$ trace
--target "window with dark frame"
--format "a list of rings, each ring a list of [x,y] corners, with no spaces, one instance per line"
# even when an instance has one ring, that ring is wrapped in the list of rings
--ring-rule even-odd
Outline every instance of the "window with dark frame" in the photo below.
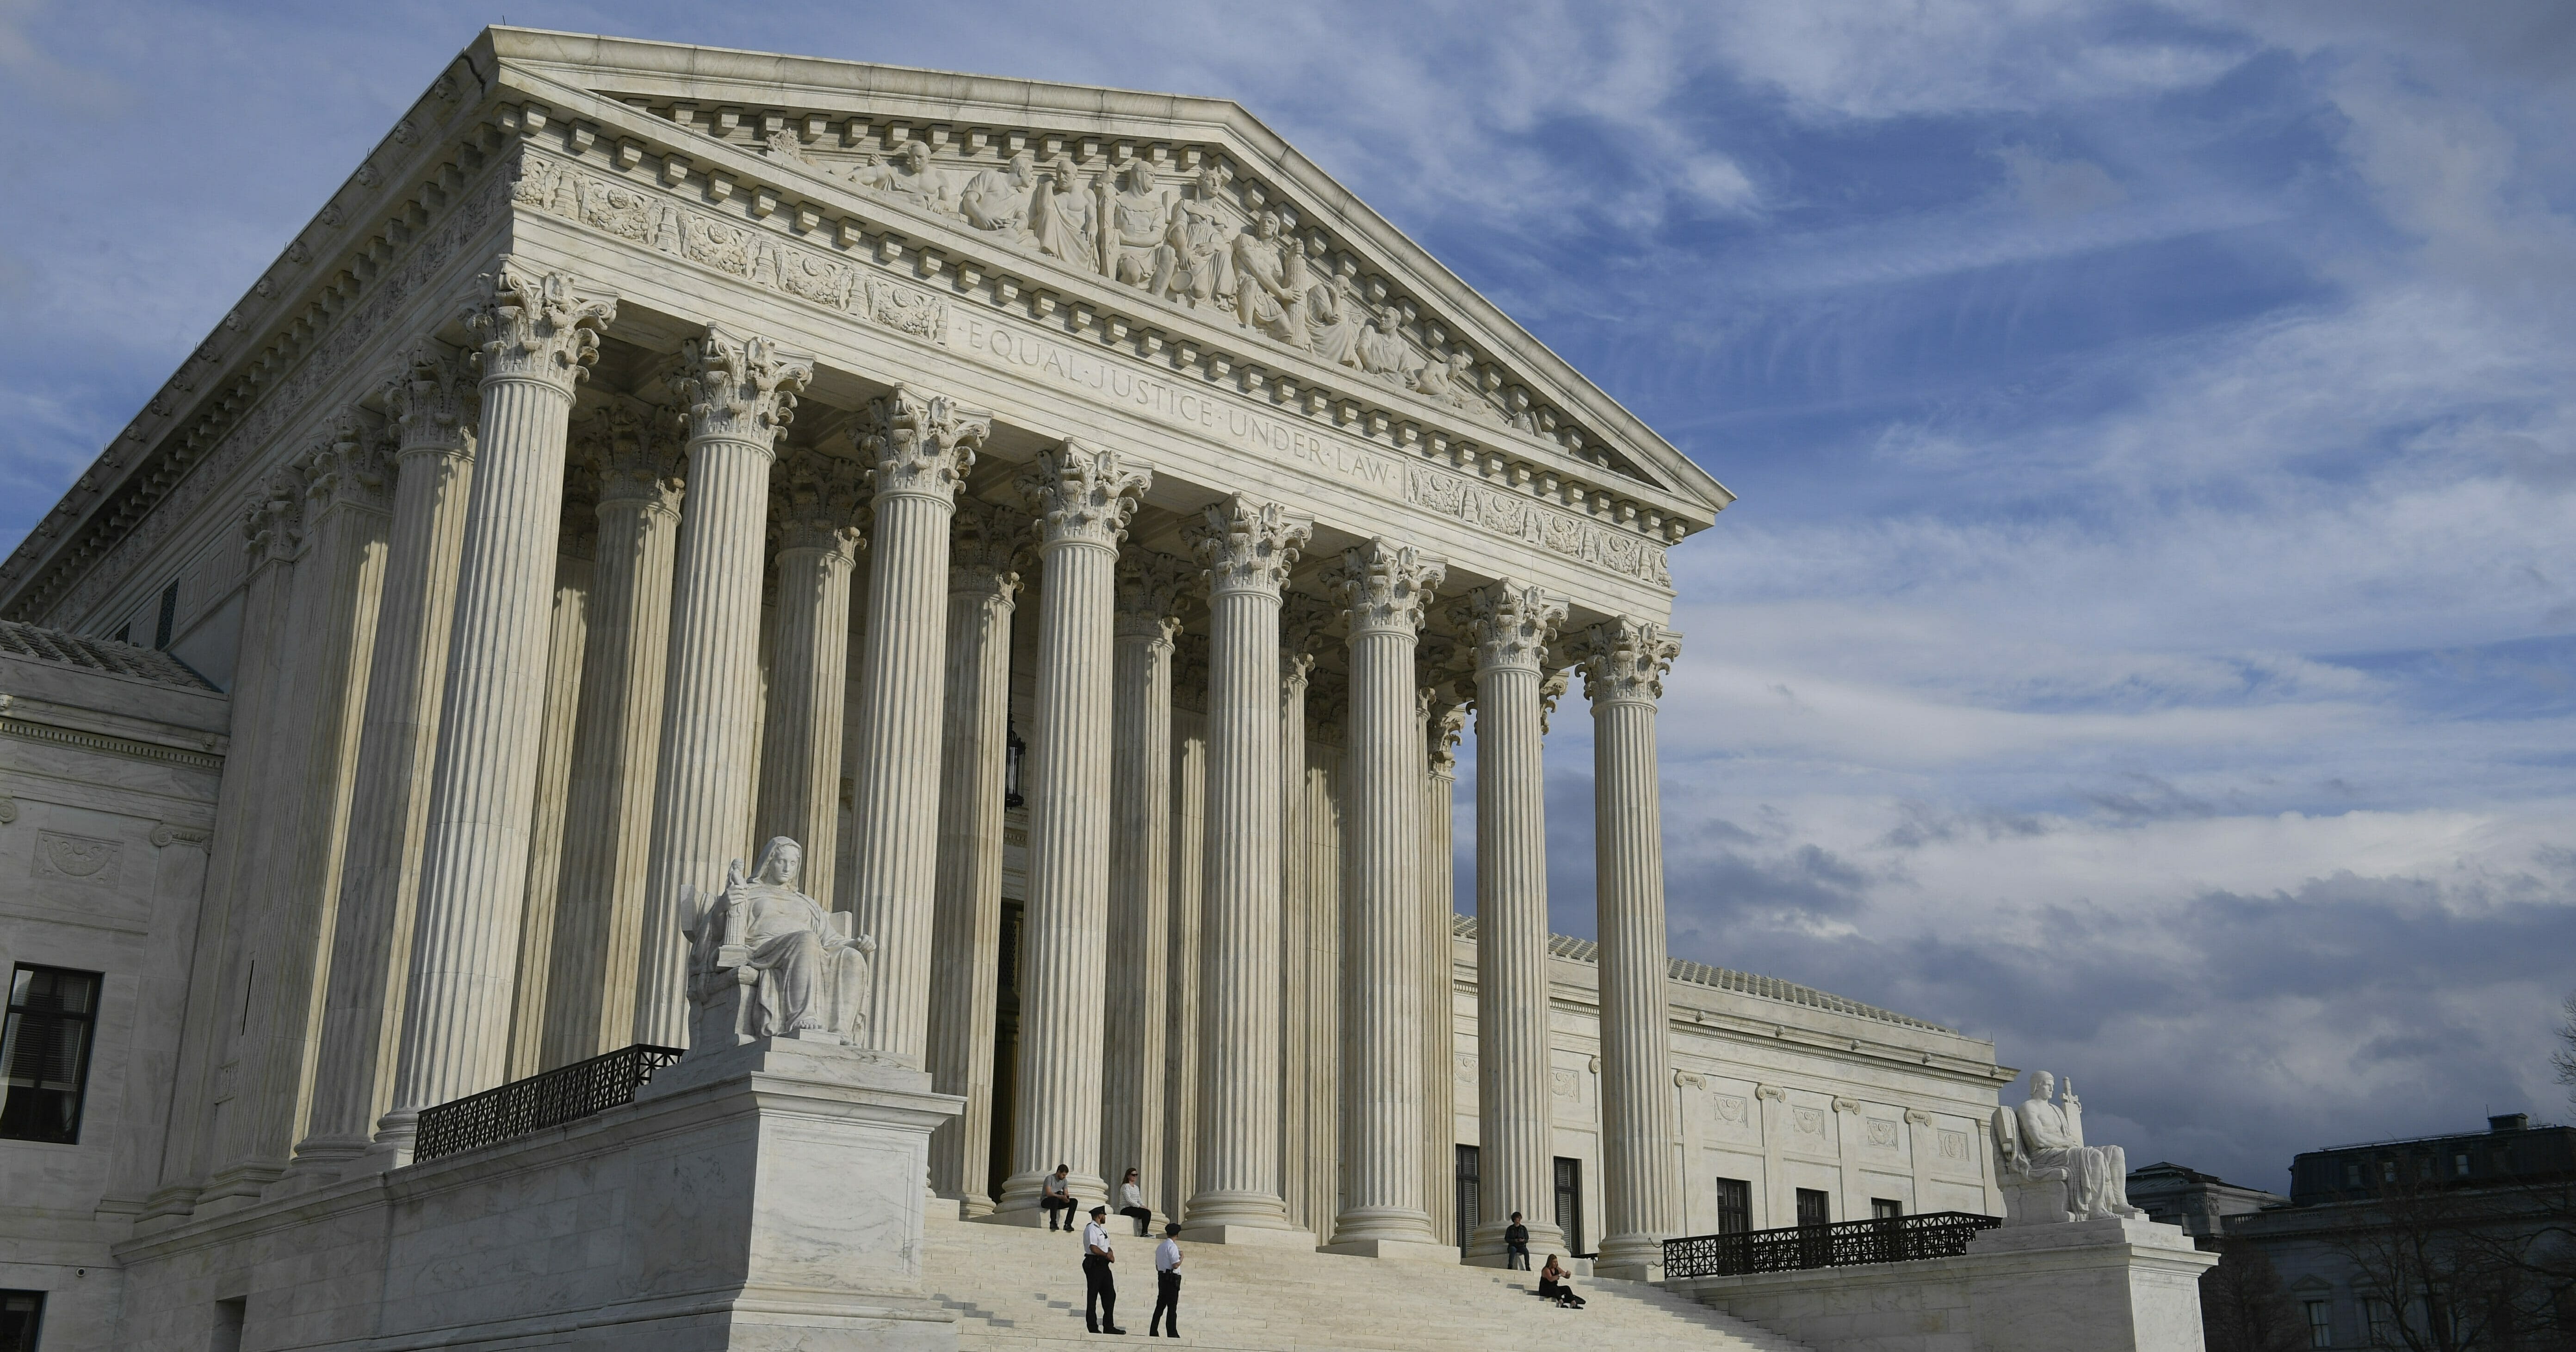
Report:
[[[0,1352],[35,1352],[40,1332],[45,1293],[29,1290],[0,1290]]]
[[[1831,1224],[1831,1212],[1828,1192],[1821,1190],[1800,1188],[1796,1190],[1796,1224],[1801,1227],[1823,1227]]]
[[[0,1139],[77,1144],[101,983],[100,974],[22,964],[13,970],[4,1032],[0,1032],[0,1072],[5,1072],[6,1101],[0,1101]]]
[[[1479,1148],[1474,1145],[1459,1144],[1454,1147],[1455,1210],[1457,1243],[1463,1248],[1470,1243],[1480,1219],[1479,1187],[1480,1183]]]
[[[1582,1204],[1582,1163],[1578,1158],[1554,1157],[1554,1219],[1572,1254],[1581,1255],[1589,1252],[1584,1242]]]
[[[1901,1219],[1905,1213],[1903,1203],[1900,1199],[1872,1198],[1870,1202],[1872,1219],[1881,1220]]]
[[[1716,1234],[1748,1233],[1752,1230],[1749,1180],[1718,1178],[1716,1182]]]
[[[2327,1300],[2310,1300],[2303,1303],[2308,1328],[2310,1348],[2332,1348],[2333,1344],[2330,1304]]]

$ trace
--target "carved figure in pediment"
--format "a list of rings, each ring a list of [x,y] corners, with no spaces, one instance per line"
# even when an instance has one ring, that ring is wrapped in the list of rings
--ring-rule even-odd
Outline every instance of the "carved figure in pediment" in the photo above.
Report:
[[[1231,259],[1236,285],[1238,323],[1284,342],[1303,338],[1303,293],[1286,287],[1283,253],[1296,248],[1280,240],[1281,223],[1276,213],[1265,213],[1254,228],[1238,233],[1231,242]]]
[[[955,209],[946,175],[931,166],[929,146],[918,139],[906,140],[887,161],[863,165],[851,172],[850,181],[861,187],[935,214],[954,215]]]
[[[1158,186],[1150,163],[1137,158],[1122,166],[1115,176],[1120,186],[1113,197],[1104,190],[1101,251],[1103,273],[1122,283],[1152,290],[1157,279],[1171,209],[1169,193]]]
[[[1391,304],[1376,306],[1371,320],[1363,327],[1356,345],[1357,363],[1362,370],[1392,384],[1410,385],[1426,366],[1427,358],[1416,350],[1404,335],[1402,313]]]
[[[958,199],[959,210],[969,224],[984,230],[1009,233],[1018,242],[1035,242],[1033,203],[1040,177],[1033,153],[1025,150],[1013,155],[1003,167],[978,172],[968,183]]]
[[[1323,360],[1346,366],[1358,366],[1358,343],[1364,320],[1354,280],[1355,267],[1346,257],[1338,271],[1322,266],[1320,270],[1329,272],[1307,290],[1308,346]],[[1324,242],[1318,237],[1307,244],[1318,265],[1323,265]]]
[[[1037,248],[1048,256],[1089,268],[1097,265],[1093,196],[1077,187],[1075,170],[1070,160],[1061,156],[1036,171],[1028,213],[1028,227]]]
[[[1430,361],[1410,378],[1413,388],[1428,399],[1490,423],[1500,422],[1500,414],[1480,392],[1473,354],[1462,350],[1452,352],[1443,360]]]
[[[1218,206],[1222,178],[1213,167],[1203,170],[1196,183],[1194,200],[1179,200],[1171,205],[1163,249],[1158,253],[1155,276],[1150,289],[1157,295],[1195,306],[1235,291],[1228,246],[1229,227]]]

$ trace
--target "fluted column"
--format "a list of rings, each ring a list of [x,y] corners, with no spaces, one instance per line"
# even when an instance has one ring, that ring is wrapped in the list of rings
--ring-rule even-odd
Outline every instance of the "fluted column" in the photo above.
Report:
[[[1210,507],[1189,536],[1209,581],[1208,799],[1201,945],[1199,1142],[1195,1184],[1184,1223],[1195,1238],[1216,1241],[1309,1245],[1312,1236],[1290,1226],[1279,1183],[1278,1101],[1281,843],[1277,835],[1285,770],[1280,757],[1278,660],[1280,588],[1312,527],[1277,504],[1237,497]]]
[[[598,327],[613,318],[616,301],[561,273],[537,275],[506,255],[489,277],[490,298],[468,312],[467,323],[483,340],[480,422],[443,699],[394,1105],[378,1135],[405,1159],[418,1109],[491,1087],[504,1074],[507,1017],[533,798],[568,420],[574,385],[595,355]]]
[[[777,440],[813,370],[809,359],[781,352],[767,339],[713,326],[686,341],[668,385],[686,420],[689,485],[677,540],[670,635],[638,973],[635,1041],[669,1047],[687,1046],[683,914],[692,919],[722,887],[732,860],[752,860],[759,843],[743,838],[752,810],[760,689],[759,648],[768,484]]]
[[[1114,626],[1109,901],[1105,975],[1105,1024],[1101,1172],[1114,1186],[1128,1168],[1137,1168],[1145,1195],[1154,1196],[1164,1182],[1163,1136],[1170,867],[1172,680],[1178,605],[1195,572],[1184,560],[1130,546],[1118,558]]]
[[[398,445],[391,521],[345,850],[312,1109],[306,1137],[297,1147],[297,1166],[335,1174],[368,1149],[377,1119],[388,1109],[408,976],[414,914],[472,463],[478,395],[468,363],[438,343],[423,340],[404,356],[383,391]]]
[[[1456,1107],[1454,984],[1454,813],[1457,778],[1456,748],[1467,719],[1467,702],[1449,668],[1450,639],[1428,639],[1421,646],[1424,661],[1419,712],[1428,752],[1422,824],[1422,895],[1425,1100],[1425,1177],[1434,1230],[1442,1243],[1463,1249],[1470,1237],[1456,1233]]]
[[[1311,1086],[1316,1064],[1334,1059],[1316,1048],[1316,1012],[1310,1004],[1316,983],[1312,969],[1311,839],[1308,832],[1310,759],[1307,744],[1307,698],[1314,662],[1333,608],[1316,597],[1283,592],[1280,611],[1278,737],[1281,792],[1278,837],[1281,843],[1279,980],[1279,1112],[1280,1188],[1290,1222],[1301,1229],[1323,1232],[1332,1218],[1312,1214],[1311,1136],[1330,1127],[1313,1121]]]
[[[1027,900],[1020,948],[1022,999],[1014,1099],[1013,1170],[1004,1187],[1003,1212],[1034,1211],[1042,1179],[1059,1164],[1071,1165],[1071,1187],[1078,1196],[1102,1197],[1106,1185],[1099,1177],[1104,1004],[1101,983],[1108,917],[1115,556],[1136,505],[1151,481],[1149,469],[1071,440],[1041,457],[1017,485],[1039,515],[1040,583],[1034,730],[1023,778],[1028,805]]]
[[[782,481],[774,487],[773,524],[779,534],[775,631],[763,729],[754,841],[786,836],[803,844],[806,863],[804,891],[820,900],[834,897],[839,821],[839,786],[846,692],[852,564],[861,542],[857,521],[862,502],[864,472],[855,460],[809,450],[790,456],[780,467]]]
[[[1389,1256],[1456,1257],[1435,1243],[1422,1167],[1424,1097],[1420,821],[1423,795],[1422,734],[1416,715],[1417,634],[1446,569],[1413,548],[1381,539],[1347,552],[1329,582],[1347,614],[1349,667],[1343,762],[1347,799],[1342,881],[1340,1205],[1332,1236],[1335,1251]]]
[[[1207,643],[1204,633],[1180,635],[1174,656],[1171,794],[1172,799],[1163,1128],[1163,1178],[1155,1183],[1163,1211],[1176,1218],[1183,1213],[1195,1180],[1198,1132],[1200,998],[1207,752],[1205,704],[1208,691]]]
[[[928,1053],[935,1091],[964,1096],[965,1111],[935,1128],[930,1145],[930,1185],[939,1196],[960,1201],[968,1218],[992,1212],[989,1175],[993,1105],[1012,620],[1028,523],[1017,514],[971,498],[958,503],[949,569],[944,724],[941,755],[940,836],[935,888]]]
[[[597,535],[574,733],[554,942],[555,975],[549,984],[543,1060],[550,1065],[568,1064],[630,1045],[634,1032],[635,982],[646,916],[644,900],[669,644],[670,601],[679,521],[681,436],[671,417],[620,404],[590,418],[581,447],[597,486]]]
[[[861,460],[874,471],[873,543],[865,647],[858,660],[860,683],[852,818],[854,897],[860,927],[879,944],[870,1028],[871,1046],[919,1064],[926,1055],[937,860],[950,540],[955,496],[990,429],[990,416],[958,407],[947,398],[900,386],[873,404],[854,432]]]
[[[1541,1253],[1564,1243],[1553,1216],[1554,1180],[1549,1080],[1548,939],[1541,691],[1546,648],[1567,607],[1535,586],[1503,579],[1469,593],[1450,611],[1451,623],[1474,643],[1477,717],[1477,848],[1480,1134],[1480,1205],[1478,1230],[1466,1242],[1471,1259],[1500,1261],[1509,1212],[1522,1211],[1533,1248]]]
[[[508,1079],[519,1079],[561,1063],[545,1059],[545,1014],[557,968],[554,954],[574,740],[576,733],[597,517],[588,493],[588,470],[575,464],[583,486],[578,496],[567,487],[562,548],[557,560],[545,709],[518,949]]]
[[[1663,673],[1679,655],[1679,635],[1650,620],[1619,619],[1587,629],[1575,645],[1594,719],[1597,931],[1599,935],[1605,1225],[1597,1272],[1640,1280],[1661,1278],[1663,1240],[1675,1234],[1676,1166],[1668,1146],[1672,1138],[1665,915],[1655,726]]]

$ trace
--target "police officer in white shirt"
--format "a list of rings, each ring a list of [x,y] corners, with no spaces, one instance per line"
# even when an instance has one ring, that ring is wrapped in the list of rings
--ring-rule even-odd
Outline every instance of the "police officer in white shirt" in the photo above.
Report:
[[[1122,1335],[1127,1331],[1115,1325],[1116,1290],[1111,1268],[1114,1258],[1113,1248],[1104,1224],[1108,1209],[1104,1206],[1094,1206],[1090,1212],[1090,1221],[1082,1230],[1083,1268],[1086,1280],[1086,1324],[1089,1332]]]
[[[1166,1225],[1164,1238],[1156,1248],[1157,1299],[1149,1323],[1149,1336],[1162,1336],[1179,1337],[1177,1320],[1181,1281],[1182,1254],[1176,1240],[1181,1225],[1174,1221]]]

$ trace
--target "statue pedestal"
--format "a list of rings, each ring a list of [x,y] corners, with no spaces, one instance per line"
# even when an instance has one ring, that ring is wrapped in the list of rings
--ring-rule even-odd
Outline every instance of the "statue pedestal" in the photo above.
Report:
[[[593,1352],[742,1352],[783,1348],[954,1352],[954,1316],[921,1295],[927,1138],[962,1102],[930,1091],[927,1073],[821,1039],[766,1039],[697,1053],[660,1073],[636,1102],[572,1124],[186,1224],[125,1246],[129,1346],[207,1346],[218,1299],[242,1298],[242,1345],[308,1347],[570,1348]]]
[[[1676,1279],[1661,1284],[1823,1352],[2070,1352],[2200,1352],[2203,1346],[2197,1279],[2217,1258],[2196,1248],[2178,1227],[2140,1218],[2005,1227],[1980,1233],[1960,1257],[1774,1273]]]

